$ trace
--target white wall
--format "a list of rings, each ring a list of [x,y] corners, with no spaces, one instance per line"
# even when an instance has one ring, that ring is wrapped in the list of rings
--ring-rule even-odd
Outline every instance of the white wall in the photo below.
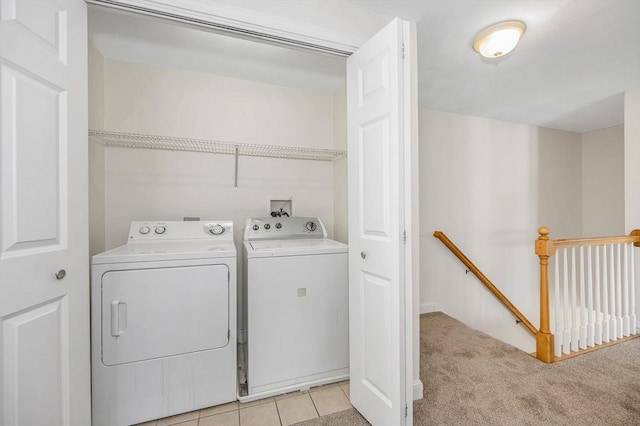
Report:
[[[631,231],[624,226],[624,126],[619,126],[588,132],[581,135],[582,141],[582,195],[583,229],[582,236],[603,236],[624,235]]]
[[[580,134],[571,132],[532,126],[528,126],[535,137],[531,140],[537,147],[537,158],[530,158],[528,167],[524,162],[521,166],[529,170],[535,183],[537,175],[537,192],[539,201],[537,205],[537,226],[547,226],[550,230],[550,238],[574,238],[582,236],[582,173],[581,140]],[[533,242],[531,242],[531,251],[533,251]],[[518,190],[524,191],[525,187]]]
[[[443,231],[537,327],[539,320],[538,259],[533,252],[538,226],[550,226],[553,237],[581,235],[581,163],[579,134],[487,119],[422,109],[420,113],[420,182],[421,272],[421,302],[423,311],[440,310],[478,329],[530,352],[535,349],[535,341],[501,304],[479,282],[472,274],[465,274],[465,267],[432,235],[435,230]]]
[[[334,173],[333,177],[334,185],[334,239],[344,243],[348,243],[348,216],[347,207],[348,203],[347,184],[347,157],[345,157],[334,161],[333,166]],[[347,119],[346,84],[344,84],[334,92],[334,149],[347,151]]]
[[[333,168],[331,162],[322,162],[245,157],[239,158],[238,189],[234,190],[234,157],[228,155],[108,148],[106,154],[106,247],[110,248],[125,243],[129,225],[132,220],[178,220],[186,216],[199,216],[203,219],[233,219],[238,240],[241,236],[246,217],[269,215],[269,199],[287,199],[293,196],[293,213],[298,216],[319,215],[333,236]],[[283,87],[194,72],[160,68],[105,59],[105,126],[107,130],[274,145],[333,148],[333,95]]]
[[[89,138],[88,154],[89,158],[89,192],[88,196],[89,202],[89,246],[90,256],[105,251],[105,150],[102,145]],[[88,48],[88,90],[89,112],[88,123],[89,129],[102,130],[104,126],[104,58],[90,42]]]
[[[625,216],[624,221],[627,232],[631,230],[640,228],[640,169],[637,164],[640,157],[640,87],[625,91],[624,110],[624,178]],[[640,264],[640,250],[635,249],[636,265]],[[640,305],[640,291],[636,291],[636,310]],[[637,328],[640,333],[640,322]]]
[[[625,213],[625,229],[629,230],[637,228],[640,228],[640,169],[637,164],[640,157],[640,87],[625,91],[624,110],[624,169]]]

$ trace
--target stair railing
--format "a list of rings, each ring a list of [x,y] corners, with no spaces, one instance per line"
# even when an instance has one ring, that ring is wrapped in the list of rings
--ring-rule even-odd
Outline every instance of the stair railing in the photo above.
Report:
[[[489,291],[515,316],[518,323],[522,324],[534,337],[539,332],[536,328],[512,303],[463,253],[442,231],[435,231],[433,235],[441,241],[468,269],[468,271],[472,272]]]
[[[637,334],[636,293],[636,274],[633,247],[640,247],[640,230],[635,230],[628,236],[550,240],[548,228],[542,227],[538,229],[539,237],[535,242],[535,251],[540,261],[540,329],[536,337],[538,359],[549,362],[614,341],[631,337]],[[553,293],[549,287],[549,260],[553,259]],[[550,295],[553,300],[553,310],[550,311]],[[550,325],[552,313],[554,321],[553,331]]]

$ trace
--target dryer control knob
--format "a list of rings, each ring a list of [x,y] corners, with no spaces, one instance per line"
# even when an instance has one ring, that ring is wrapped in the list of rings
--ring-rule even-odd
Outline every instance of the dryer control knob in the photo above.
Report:
[[[315,222],[310,221],[305,224],[307,230],[312,232],[316,230],[317,226]]]
[[[219,224],[210,224],[208,229],[209,233],[210,233],[214,235],[219,235],[224,233],[225,231],[225,227]]]
[[[276,229],[280,229],[282,228],[282,224],[280,223],[276,223],[275,225]]]
[[[271,227],[271,225],[267,223],[267,224],[264,225],[264,229],[269,230]]]
[[[252,226],[253,231],[254,230],[255,231],[259,230],[259,225],[255,224]]]
[[[140,234],[146,235],[147,234],[150,232],[150,227],[148,226],[142,226],[139,230]]]
[[[166,226],[156,226],[154,231],[155,231],[156,234],[164,234],[166,231]]]

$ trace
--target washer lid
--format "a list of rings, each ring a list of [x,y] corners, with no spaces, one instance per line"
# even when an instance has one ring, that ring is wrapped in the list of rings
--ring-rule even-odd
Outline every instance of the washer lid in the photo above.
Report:
[[[255,258],[258,257],[272,257],[304,255],[347,253],[349,247],[342,243],[328,239],[309,239],[301,240],[298,239],[294,240],[277,240],[245,241],[245,247],[247,247],[247,256]]]
[[[99,264],[175,260],[177,260],[223,258],[236,257],[236,249],[234,244],[231,240],[218,241],[171,240],[173,241],[153,241],[129,242],[128,244],[112,249],[92,257],[92,264]]]

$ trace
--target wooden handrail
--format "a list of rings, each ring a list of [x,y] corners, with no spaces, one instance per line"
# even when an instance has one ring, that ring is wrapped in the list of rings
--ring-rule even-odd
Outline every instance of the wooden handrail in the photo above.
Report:
[[[441,241],[481,282],[489,291],[495,295],[498,299],[525,327],[529,332],[535,336],[538,331],[533,325],[509,300],[462,252],[442,231],[435,231],[433,235]]]
[[[548,246],[547,250],[550,256],[554,255],[557,248],[575,247],[586,246],[596,246],[610,244],[624,244],[633,243],[635,247],[640,247],[640,230],[634,230],[627,236],[615,236],[601,237],[583,238],[569,239],[545,240]],[[543,226],[539,231],[543,229]]]

